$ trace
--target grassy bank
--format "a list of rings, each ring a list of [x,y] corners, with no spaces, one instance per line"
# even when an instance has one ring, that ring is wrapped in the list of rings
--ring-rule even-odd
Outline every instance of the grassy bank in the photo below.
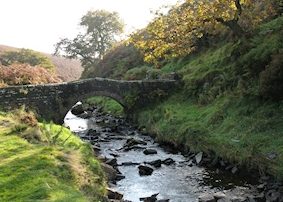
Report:
[[[138,124],[146,126],[147,130],[157,135],[157,138],[162,141],[167,141],[177,145],[184,145],[195,151],[214,151],[216,155],[224,158],[241,165],[247,165],[251,167],[260,169],[262,171],[266,171],[278,177],[283,178],[283,121],[282,117],[283,111],[283,103],[262,102],[252,98],[245,98],[241,99],[231,96],[220,97],[210,104],[206,105],[199,105],[192,101],[185,99],[182,95],[177,94],[161,104],[143,109],[138,115]]]
[[[156,134],[159,139],[171,142],[177,145],[185,145],[194,150],[214,151],[219,156],[241,165],[247,165],[269,173],[283,179],[283,106],[282,97],[283,67],[282,58],[283,42],[282,38],[283,28],[283,17],[279,17],[258,27],[250,38],[227,42],[223,41],[195,54],[191,54],[187,57],[172,61],[163,66],[160,71],[164,73],[174,71],[183,76],[184,86],[183,90],[177,93],[165,102],[141,110],[137,115],[138,124],[146,126],[148,130]]]
[[[93,156],[91,148],[88,144],[84,143],[67,129],[60,126],[48,123],[38,123],[32,114],[24,112],[22,109],[11,113],[0,113],[0,201],[37,201],[41,200],[46,201],[100,201],[105,193],[105,181],[103,173],[98,162]]]
[[[91,106],[97,106],[102,107],[102,111],[118,116],[122,116],[124,114],[124,110],[122,106],[116,101],[110,98],[106,97],[98,96],[93,96],[95,97],[91,97],[86,100],[86,104],[90,105]]]

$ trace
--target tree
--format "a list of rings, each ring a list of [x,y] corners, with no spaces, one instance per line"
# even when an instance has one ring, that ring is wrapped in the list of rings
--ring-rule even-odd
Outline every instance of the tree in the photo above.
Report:
[[[7,51],[0,55],[0,63],[5,66],[7,66],[11,65],[15,63],[26,64],[28,64],[32,66],[40,66],[49,70],[53,70],[55,67],[49,58],[38,52],[28,49],[21,49],[18,51]]]
[[[200,44],[209,37],[218,36],[221,34],[226,33],[228,29],[233,33],[234,37],[241,38],[249,31],[253,29],[260,22],[270,16],[275,15],[274,2],[276,0],[263,0],[259,1],[253,0],[186,0],[183,4],[172,7],[167,15],[157,12],[157,17],[146,28],[131,36],[131,40],[137,48],[141,50],[144,55],[144,61],[153,63],[158,66],[159,62],[163,60],[186,55],[194,51],[199,48]]]
[[[103,10],[97,10],[95,11],[90,11],[85,15],[81,18],[80,26],[84,28],[85,33],[80,33],[72,40],[65,38],[59,41],[55,46],[55,54],[59,54],[62,53],[64,57],[71,58],[79,58],[81,61],[83,66],[86,67],[96,64],[100,60],[102,59],[106,52],[106,51],[110,49],[115,41],[117,36],[123,32],[123,28],[124,26],[117,12],[110,12]]]

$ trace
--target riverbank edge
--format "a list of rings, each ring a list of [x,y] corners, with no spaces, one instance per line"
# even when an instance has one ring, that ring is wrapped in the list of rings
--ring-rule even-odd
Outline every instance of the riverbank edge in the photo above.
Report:
[[[132,120],[147,133],[154,137],[160,143],[182,152],[183,154],[188,155],[192,152],[203,152],[213,160],[218,160],[212,164],[217,168],[221,160],[227,161],[230,165],[234,165],[240,170],[252,173],[258,176],[263,176],[267,175],[279,181],[283,181],[283,139],[281,134],[283,123],[280,119],[273,123],[276,118],[280,118],[283,111],[283,104],[261,101],[255,98],[243,98],[237,99],[231,95],[219,98],[209,105],[200,106],[191,100],[184,100],[182,93],[177,93],[166,100],[135,111]],[[251,127],[247,125],[255,121]],[[229,112],[234,113],[231,118]],[[242,124],[246,119],[248,123]],[[256,132],[258,131],[259,137],[257,137]],[[245,117],[247,112],[249,117]],[[250,129],[256,127],[258,123],[258,128]],[[259,143],[261,140],[266,142]],[[263,128],[269,124],[269,127]],[[269,111],[269,114],[265,114]],[[263,115],[262,117],[256,117]],[[228,120],[233,119],[233,121]]]

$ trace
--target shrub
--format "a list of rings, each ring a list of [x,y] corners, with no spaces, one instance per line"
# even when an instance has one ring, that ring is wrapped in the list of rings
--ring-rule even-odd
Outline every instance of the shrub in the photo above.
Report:
[[[52,72],[51,72],[44,68],[39,66],[32,66],[28,64],[13,64],[9,66],[6,66],[0,65],[0,84],[1,86],[10,85],[19,85],[34,84],[53,83],[60,82],[60,79]]]
[[[8,66],[15,63],[26,64],[28,64],[32,66],[40,66],[47,69],[52,70],[55,68],[55,67],[49,58],[38,52],[28,49],[22,49],[18,51],[7,51],[0,55],[0,63],[3,65]]]
[[[141,67],[138,67],[131,69],[127,71],[124,77],[124,79],[129,80],[138,80],[145,79],[148,71],[149,67],[145,66]]]
[[[82,76],[83,78],[96,77],[94,76],[103,77],[122,78],[126,71],[132,68],[143,65],[144,64],[142,55],[141,54],[132,44],[129,44],[125,41],[118,44],[106,53],[106,54],[101,61],[99,61],[97,65],[85,69]]]
[[[282,100],[283,98],[283,93],[282,95],[283,89],[283,63],[282,56],[283,58],[283,53],[280,53],[273,56],[272,59],[271,63],[267,66],[265,70],[260,73],[260,94],[265,98],[269,98],[277,100]]]

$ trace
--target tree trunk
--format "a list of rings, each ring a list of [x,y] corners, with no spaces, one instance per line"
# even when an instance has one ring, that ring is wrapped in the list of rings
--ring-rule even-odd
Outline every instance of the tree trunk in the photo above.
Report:
[[[234,34],[238,37],[240,38],[241,37],[245,34],[245,32],[240,25],[239,25],[237,20],[233,19],[234,20],[225,21],[221,18],[217,18],[216,21],[220,22],[220,23],[229,28],[230,28],[233,33]]]

